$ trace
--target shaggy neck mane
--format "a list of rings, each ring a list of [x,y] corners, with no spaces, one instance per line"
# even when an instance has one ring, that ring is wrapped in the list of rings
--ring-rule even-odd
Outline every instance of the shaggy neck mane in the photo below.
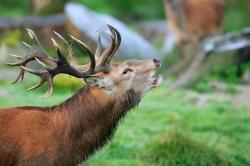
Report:
[[[57,106],[53,107],[52,113],[53,111],[56,115],[55,117],[56,123],[59,124],[58,130],[62,132],[59,133],[60,138],[64,138],[65,144],[63,145],[67,146],[68,151],[66,152],[72,159],[74,163],[84,160],[97,149],[102,146],[110,139],[113,134],[115,130],[119,120],[131,109],[137,105],[140,101],[140,95],[132,90],[127,91],[124,95],[117,97],[113,100],[110,99],[103,90],[95,88],[83,88],[77,93],[72,97],[63,103]],[[82,154],[82,148],[86,152],[87,150],[87,153]]]
[[[113,97],[115,99],[111,99],[103,90],[96,88],[91,88],[85,87],[80,90],[73,96],[61,104],[57,106],[54,106],[54,111],[65,111],[69,114],[73,114],[77,112],[81,114],[92,116],[94,117],[94,116],[102,114],[107,114],[111,117],[117,117],[121,116],[134,107],[140,102],[140,98],[141,96],[133,90],[129,90],[124,93],[124,94],[119,96]]]

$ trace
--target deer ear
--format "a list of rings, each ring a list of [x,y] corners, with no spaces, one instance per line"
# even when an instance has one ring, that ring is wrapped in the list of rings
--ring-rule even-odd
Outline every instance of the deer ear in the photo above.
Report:
[[[85,82],[86,82],[88,86],[92,87],[105,88],[112,87],[112,85],[111,81],[107,80],[106,78],[95,76],[91,76],[86,78],[85,77]]]

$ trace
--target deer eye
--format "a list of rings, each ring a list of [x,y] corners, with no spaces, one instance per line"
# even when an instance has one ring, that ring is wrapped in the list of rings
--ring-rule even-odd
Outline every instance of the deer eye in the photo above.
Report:
[[[128,68],[124,69],[125,70],[121,73],[124,75],[128,73],[129,72],[133,72],[133,70]]]

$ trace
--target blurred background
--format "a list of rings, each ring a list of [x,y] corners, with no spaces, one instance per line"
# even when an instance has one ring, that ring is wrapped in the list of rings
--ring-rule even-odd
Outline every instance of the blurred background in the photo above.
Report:
[[[165,77],[163,85],[149,93],[135,110],[131,111],[119,127],[113,140],[104,148],[91,157],[84,165],[94,166],[101,165],[113,166],[178,165],[188,166],[219,165],[250,165],[250,26],[250,0],[142,0],[126,0],[120,1],[112,0],[1,0],[0,11],[0,107],[9,107],[29,105],[40,106],[48,106],[59,103],[73,95],[83,84],[75,78],[65,75],[57,76],[54,80],[55,87],[53,95],[45,100],[39,98],[47,89],[46,85],[34,91],[25,90],[38,81],[37,77],[27,74],[22,84],[11,84],[16,78],[19,71],[18,67],[8,67],[5,63],[19,61],[8,54],[23,56],[30,54],[30,49],[21,42],[31,43],[25,28],[30,28],[35,31],[44,48],[50,56],[55,57],[55,51],[50,38],[55,30],[67,38],[67,34],[74,35],[89,45],[93,51],[96,47],[97,37],[97,30],[103,39],[103,47],[107,47],[109,40],[106,23],[114,25],[120,32],[122,36],[122,43],[117,53],[115,61],[120,61],[124,59],[137,59],[160,58],[162,62],[161,74]],[[84,63],[88,62],[88,57],[75,46],[72,46],[75,56],[79,62]],[[27,66],[33,68],[40,68],[38,64],[32,63]]]

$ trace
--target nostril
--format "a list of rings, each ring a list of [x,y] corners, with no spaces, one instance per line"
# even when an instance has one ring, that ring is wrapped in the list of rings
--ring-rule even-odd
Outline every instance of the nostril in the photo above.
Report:
[[[156,63],[160,63],[160,60],[155,58],[155,59],[152,60]]]
[[[155,66],[160,67],[161,63],[160,64],[160,60],[155,58],[154,60],[153,58],[153,62],[157,65]]]

